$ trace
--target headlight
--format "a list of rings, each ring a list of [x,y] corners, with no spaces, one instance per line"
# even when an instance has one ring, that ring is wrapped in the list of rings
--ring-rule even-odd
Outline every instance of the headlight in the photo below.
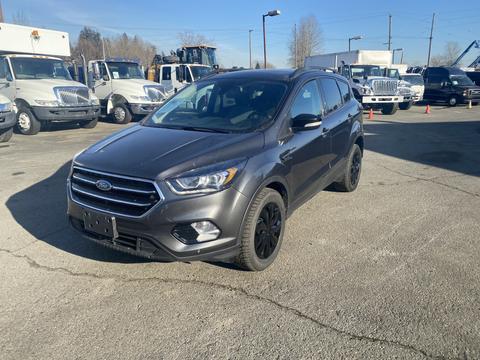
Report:
[[[130,96],[133,100],[137,100],[142,101],[149,102],[151,101],[149,97],[148,96],[144,96],[130,95]]]
[[[368,87],[362,87],[362,91],[364,95],[369,95],[373,94],[373,91]]]
[[[60,106],[60,103],[56,100],[35,100],[36,103],[41,106],[50,106],[55,107]]]
[[[463,96],[467,96],[468,95],[468,91],[466,90],[463,91]]]
[[[89,89],[89,97],[91,105],[97,106],[100,105],[99,99],[96,97],[91,89]]]
[[[231,184],[245,164],[245,162],[239,163],[238,162],[234,165],[224,164],[198,170],[191,171],[175,178],[167,180],[167,184],[174,193],[183,195],[187,194],[202,193],[209,193],[219,191],[225,189]]]
[[[13,107],[12,102],[7,102],[9,103],[0,103],[0,112],[9,112],[13,110]]]

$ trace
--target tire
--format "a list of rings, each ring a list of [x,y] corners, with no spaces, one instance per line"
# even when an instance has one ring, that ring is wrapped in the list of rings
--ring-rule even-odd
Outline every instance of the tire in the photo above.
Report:
[[[87,129],[91,129],[96,127],[98,122],[98,118],[95,118],[95,119],[88,121],[84,121],[80,123],[80,126],[83,128]]]
[[[381,110],[382,114],[387,115],[392,115],[396,113],[399,107],[398,103],[389,103],[384,105],[383,105]]]
[[[277,191],[267,188],[263,188],[256,196],[247,212],[246,217],[245,224],[242,230],[240,252],[235,261],[238,266],[244,269],[252,271],[262,271],[272,264],[278,253],[282,243],[285,226],[286,214],[286,209],[284,201],[282,197]],[[274,223],[271,227],[269,224],[273,217]]]
[[[4,130],[6,129],[0,130],[0,143],[4,143],[9,141],[12,137],[13,133],[13,128],[9,128],[11,129]]]
[[[133,118],[132,114],[126,105],[127,104],[121,103],[117,103],[112,110],[112,114],[113,120],[116,124],[125,124],[129,123],[132,119]]]
[[[451,96],[448,100],[448,106],[453,107],[457,106],[458,102],[458,100],[456,96]]]
[[[41,123],[35,116],[31,110],[27,107],[23,105],[20,105],[16,116],[17,120],[16,128],[19,133],[26,135],[35,135],[40,131],[41,127]]]
[[[362,153],[360,148],[358,144],[354,144],[349,154],[345,168],[340,181],[333,184],[335,189],[342,192],[350,192],[354,191],[357,187],[359,182],[361,173],[362,157]]]
[[[410,102],[404,102],[399,104],[399,109],[402,110],[408,110],[412,107],[413,103],[413,101],[408,101]]]

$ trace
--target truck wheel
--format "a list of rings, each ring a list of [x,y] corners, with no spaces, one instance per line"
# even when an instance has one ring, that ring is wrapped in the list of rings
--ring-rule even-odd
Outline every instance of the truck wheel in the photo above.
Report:
[[[284,201],[279,192],[269,188],[265,188],[258,193],[247,211],[244,229],[241,234],[240,252],[235,262],[242,268],[253,271],[262,271],[272,264],[278,254],[282,241],[284,232],[286,216],[286,210]]]
[[[95,118],[95,119],[87,121],[84,121],[80,123],[80,125],[82,128],[91,129],[96,127],[98,122],[98,118]]]
[[[118,124],[125,124],[129,123],[132,119],[133,117],[130,111],[127,106],[123,103],[119,103],[114,106],[112,113],[114,122]]]
[[[28,135],[34,135],[38,133],[41,128],[41,121],[37,120],[35,116],[31,110],[23,105],[18,108],[17,117],[17,126],[16,124],[17,129],[21,134]]]
[[[456,96],[451,96],[448,101],[448,105],[451,107],[455,107],[458,103],[458,100]]]
[[[408,101],[410,102],[404,102],[399,104],[399,109],[402,110],[408,110],[412,107],[413,103],[413,101]]]
[[[0,142],[7,142],[12,138],[13,132],[13,128],[9,128],[11,129],[4,130],[0,130]]]
[[[357,188],[359,181],[361,173],[362,157],[362,153],[360,148],[358,144],[354,144],[350,152],[341,180],[333,184],[335,189],[342,192],[352,192]]]
[[[387,115],[391,115],[395,114],[399,107],[398,103],[388,103],[390,104],[385,104],[383,105],[381,110],[382,114]]]

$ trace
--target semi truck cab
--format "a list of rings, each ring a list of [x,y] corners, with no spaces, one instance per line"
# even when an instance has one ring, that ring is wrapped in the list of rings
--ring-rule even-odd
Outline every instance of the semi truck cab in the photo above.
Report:
[[[90,86],[100,100],[103,116],[111,115],[116,123],[123,124],[130,122],[135,117],[139,117],[147,115],[157,107],[163,103],[168,96],[164,86],[154,82],[145,79],[143,71],[138,62],[126,59],[112,58],[103,60],[92,60],[88,62],[89,82]]]

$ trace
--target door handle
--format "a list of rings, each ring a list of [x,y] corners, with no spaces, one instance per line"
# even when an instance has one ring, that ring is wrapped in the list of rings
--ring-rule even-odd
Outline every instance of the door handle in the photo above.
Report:
[[[292,159],[292,153],[295,148],[291,148],[281,153],[279,156],[280,159],[283,163],[288,161]]]
[[[322,130],[321,136],[324,137],[326,137],[330,130],[329,128],[323,127]]]

